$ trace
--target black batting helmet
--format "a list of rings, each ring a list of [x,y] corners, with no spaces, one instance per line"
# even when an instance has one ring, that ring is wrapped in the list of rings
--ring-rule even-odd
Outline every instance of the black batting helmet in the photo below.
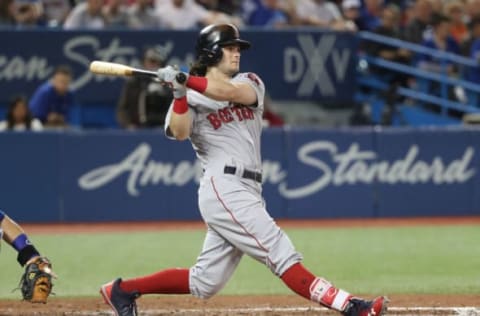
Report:
[[[250,48],[251,44],[247,41],[240,39],[237,27],[231,24],[217,24],[213,25],[209,25],[201,30],[197,40],[196,49],[197,60],[209,66],[215,64],[221,60],[222,56],[222,47],[234,44],[238,44],[241,50]]]

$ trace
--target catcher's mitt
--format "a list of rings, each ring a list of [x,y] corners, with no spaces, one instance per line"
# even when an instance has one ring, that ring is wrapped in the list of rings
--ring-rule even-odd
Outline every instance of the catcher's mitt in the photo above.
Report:
[[[24,274],[21,277],[19,286],[24,300],[34,303],[46,303],[53,287],[52,278],[54,275],[51,269],[52,266],[49,260],[45,257],[38,257],[27,263]]]

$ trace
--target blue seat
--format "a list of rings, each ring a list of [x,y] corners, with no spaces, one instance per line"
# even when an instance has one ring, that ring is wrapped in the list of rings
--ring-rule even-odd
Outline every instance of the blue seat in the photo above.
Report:
[[[407,105],[403,105],[399,107],[399,109],[403,120],[405,124],[413,126],[432,125],[457,125],[461,124],[461,120],[455,119],[448,116],[444,116],[430,112],[419,107],[414,107]]]

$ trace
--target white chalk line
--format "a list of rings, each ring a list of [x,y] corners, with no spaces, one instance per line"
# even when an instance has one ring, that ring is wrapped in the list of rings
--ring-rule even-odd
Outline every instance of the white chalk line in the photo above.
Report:
[[[322,307],[254,307],[252,308],[215,308],[193,309],[181,309],[177,308],[171,309],[148,309],[139,311],[139,315],[178,315],[199,314],[222,313],[226,313],[230,315],[243,314],[251,315],[257,313],[287,313],[292,314],[310,312],[326,312],[330,310]],[[472,307],[389,307],[388,310],[387,316],[402,315],[409,315],[409,313],[425,316],[426,315],[440,315],[473,316],[480,316],[480,308]],[[95,312],[91,311],[87,312],[64,312],[63,315],[88,315],[92,316],[109,315],[113,315],[113,312],[104,310]]]

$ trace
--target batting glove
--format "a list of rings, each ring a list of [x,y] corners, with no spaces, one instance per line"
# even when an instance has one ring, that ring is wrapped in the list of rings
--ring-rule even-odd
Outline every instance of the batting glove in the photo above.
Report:
[[[177,80],[177,75],[182,72],[179,71],[175,68],[171,66],[166,66],[168,67],[161,68],[157,70],[157,75],[159,79],[160,80],[167,83],[173,90],[173,92],[174,98],[178,99],[184,97],[186,94],[186,88],[185,84],[186,80],[180,84]]]

